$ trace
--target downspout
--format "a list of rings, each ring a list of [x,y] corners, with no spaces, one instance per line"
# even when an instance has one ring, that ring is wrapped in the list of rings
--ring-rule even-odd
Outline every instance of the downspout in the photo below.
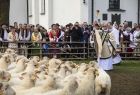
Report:
[[[94,21],[94,0],[91,0],[91,16],[92,14],[91,18],[93,24]]]
[[[27,24],[29,24],[29,1],[27,0]]]
[[[140,24],[140,0],[138,0],[138,24]]]

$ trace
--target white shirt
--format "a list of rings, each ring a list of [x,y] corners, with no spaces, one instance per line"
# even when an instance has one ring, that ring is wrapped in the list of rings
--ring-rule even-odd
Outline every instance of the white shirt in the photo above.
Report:
[[[114,27],[113,26],[112,32],[115,38],[116,44],[119,45],[120,44],[119,37],[119,30],[118,30]]]
[[[4,40],[7,40],[8,36],[8,34],[7,30],[4,30]]]

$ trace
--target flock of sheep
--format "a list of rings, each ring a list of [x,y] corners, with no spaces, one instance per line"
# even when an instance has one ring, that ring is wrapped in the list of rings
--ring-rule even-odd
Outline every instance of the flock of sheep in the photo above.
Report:
[[[110,95],[111,85],[111,80],[109,75],[101,68],[100,68],[96,62],[92,61],[88,64],[85,63],[77,64],[71,61],[63,61],[59,59],[52,58],[52,59],[45,57],[41,59],[37,56],[35,56],[29,59],[24,56],[20,55],[17,55],[14,50],[10,49],[7,49],[5,53],[1,55],[0,60],[0,95],[99,95],[101,94],[106,95]]]

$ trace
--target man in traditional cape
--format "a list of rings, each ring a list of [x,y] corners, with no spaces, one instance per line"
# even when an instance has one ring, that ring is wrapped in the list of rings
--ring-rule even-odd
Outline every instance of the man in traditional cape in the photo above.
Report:
[[[104,23],[103,28],[102,30],[99,30],[99,28],[95,28],[94,35],[95,33],[95,38],[94,36],[95,42],[95,48],[97,56],[98,60],[97,58],[99,66],[103,68],[105,70],[112,70],[113,68],[113,60],[112,56],[114,55],[115,47],[115,43],[114,36],[111,31],[111,30],[108,29],[108,25],[106,23],[105,25]],[[96,27],[98,26],[99,27],[97,24]]]

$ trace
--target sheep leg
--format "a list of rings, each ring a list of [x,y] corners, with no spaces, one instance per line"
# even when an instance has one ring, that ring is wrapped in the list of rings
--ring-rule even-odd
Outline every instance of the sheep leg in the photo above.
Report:
[[[101,91],[102,91],[101,87],[97,86],[95,89],[95,95],[100,95]]]
[[[110,89],[108,87],[106,90],[106,94],[104,95],[110,95]]]

